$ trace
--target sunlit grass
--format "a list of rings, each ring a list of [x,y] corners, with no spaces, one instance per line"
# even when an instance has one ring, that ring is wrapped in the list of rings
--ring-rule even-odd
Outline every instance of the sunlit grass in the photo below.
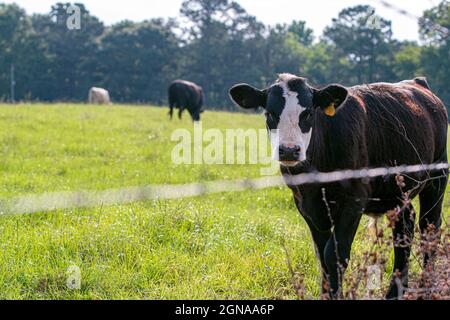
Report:
[[[285,250],[289,253],[294,270],[304,276],[308,298],[317,298],[319,293],[319,275],[317,262],[307,227],[295,208],[289,191],[285,188],[275,188],[261,191],[229,193],[174,201],[148,201],[125,205],[68,210],[30,215],[0,217],[0,298],[17,299],[225,299],[294,299],[298,297],[292,286]],[[259,176],[259,166],[174,166],[170,160],[171,150],[175,143],[170,141],[171,132],[180,127],[192,130],[191,119],[168,121],[166,109],[124,106],[103,107],[75,105],[20,105],[16,106],[0,106],[0,197],[9,197],[23,194],[80,189],[95,190],[160,183],[183,183]],[[261,116],[209,112],[204,115],[204,128],[265,128]],[[69,290],[66,285],[67,269],[71,264],[80,267],[82,280],[81,290]],[[359,259],[368,246],[364,218],[355,243],[352,259]],[[446,214],[449,215],[450,197],[446,198]]]

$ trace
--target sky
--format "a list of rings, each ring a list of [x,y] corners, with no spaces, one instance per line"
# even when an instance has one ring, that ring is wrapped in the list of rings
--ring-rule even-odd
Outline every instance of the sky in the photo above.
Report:
[[[325,27],[331,23],[332,18],[336,17],[343,8],[360,4],[369,4],[376,8],[376,13],[393,22],[394,37],[400,40],[418,40],[418,26],[416,20],[402,15],[381,5],[378,0],[235,0],[245,9],[264,23],[273,25],[277,23],[288,23],[294,20],[304,20],[310,28],[314,29],[316,37],[320,35]],[[117,0],[113,1],[101,0],[73,0],[73,2],[83,3],[92,14],[98,17],[108,25],[125,19],[137,21],[158,17],[178,17],[180,7],[183,0]],[[395,6],[406,10],[416,16],[421,16],[423,11],[438,4],[439,0],[388,0]],[[49,13],[50,7],[58,0],[0,0],[0,3],[15,3],[21,6],[29,13]],[[69,0],[61,0],[58,2],[72,2]]]

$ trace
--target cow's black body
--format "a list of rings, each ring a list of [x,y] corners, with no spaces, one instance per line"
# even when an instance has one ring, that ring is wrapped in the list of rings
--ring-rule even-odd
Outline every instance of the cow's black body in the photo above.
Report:
[[[173,114],[173,109],[175,108],[179,109],[179,117],[181,120],[183,111],[187,109],[191,116],[194,121],[200,121],[200,115],[203,111],[203,102],[204,98],[203,89],[196,84],[188,81],[180,80],[175,80],[170,86],[168,90],[169,104],[170,109],[169,114],[172,120]]]
[[[448,117],[443,103],[431,92],[424,78],[417,79],[394,84],[383,83],[346,88],[348,94],[341,103],[335,115],[331,117],[322,112],[314,112],[311,142],[307,151],[307,159],[294,167],[282,166],[282,174],[292,175],[316,171],[327,172],[345,169],[372,168],[422,164],[447,163],[447,141]],[[414,210],[411,204],[404,202],[404,193],[409,192],[409,199],[420,196],[420,228],[423,233],[430,224],[440,229],[442,219],[442,205],[448,178],[448,170],[404,175],[405,186],[400,185],[393,175],[366,181],[358,179],[326,184],[311,184],[291,186],[298,209],[309,225],[324,274],[323,289],[330,288],[332,298],[339,293],[344,270],[347,266],[352,243],[362,214],[380,215],[398,207],[404,207],[394,230],[394,239],[403,239],[405,235],[410,240],[398,242],[394,247],[395,251],[394,270],[401,273],[401,284],[406,287],[408,280],[408,262],[411,248],[410,241],[414,233]],[[249,103],[248,88],[242,85],[231,91],[232,97],[244,107]],[[325,96],[318,90],[311,87],[314,108],[318,110],[328,104],[329,90]],[[387,297],[396,299],[399,289],[393,278]],[[425,265],[432,258],[433,252],[425,255]],[[298,82],[302,78],[292,79]]]

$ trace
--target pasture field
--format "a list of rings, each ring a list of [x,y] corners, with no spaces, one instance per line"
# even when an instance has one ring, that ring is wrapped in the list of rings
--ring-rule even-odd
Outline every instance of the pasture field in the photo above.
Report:
[[[146,201],[129,204],[56,211],[47,213],[0,216],[0,299],[297,299],[298,295],[293,285],[303,282],[306,298],[319,298],[319,270],[308,229],[295,208],[288,188],[274,188],[261,191],[235,192],[172,201]],[[184,120],[168,121],[167,108],[124,106],[101,107],[85,105],[37,105],[0,105],[0,198],[57,191],[96,190],[153,184],[171,184],[258,177],[260,167],[249,165],[177,166],[171,163],[171,151],[176,143],[170,140],[171,133],[179,127],[193,130],[187,113]],[[264,128],[263,116],[217,112],[206,112],[203,117],[203,128]],[[366,227],[369,220],[363,218],[352,253],[352,261],[361,261],[369,245]],[[81,270],[81,289],[70,290],[67,286],[68,269],[75,265]],[[392,251],[383,280],[386,289],[392,265]],[[447,191],[445,218],[450,218],[450,195]],[[413,258],[413,273],[419,270],[417,259]],[[358,272],[352,265],[347,273]]]

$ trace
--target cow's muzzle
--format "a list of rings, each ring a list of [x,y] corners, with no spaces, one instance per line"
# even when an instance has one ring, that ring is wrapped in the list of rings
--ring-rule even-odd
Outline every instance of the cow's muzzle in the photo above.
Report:
[[[281,145],[279,148],[279,160],[282,164],[286,165],[285,164],[289,166],[297,164],[300,160],[301,149],[300,146],[293,146],[295,147]]]

